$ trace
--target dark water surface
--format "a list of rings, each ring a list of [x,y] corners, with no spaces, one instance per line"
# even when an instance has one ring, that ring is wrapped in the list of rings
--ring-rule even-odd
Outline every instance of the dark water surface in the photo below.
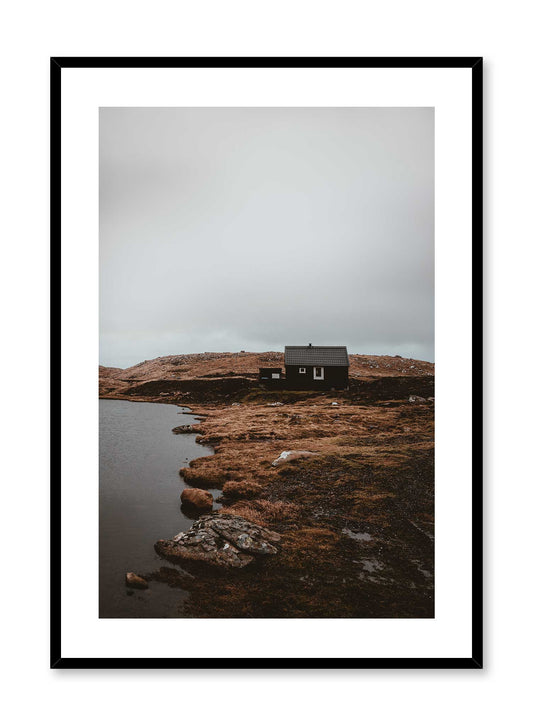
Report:
[[[190,460],[213,453],[210,448],[195,443],[196,434],[173,435],[172,430],[177,425],[194,423],[197,419],[181,412],[188,410],[172,405],[110,400],[100,400],[99,456],[99,616],[105,618],[156,617],[180,617],[180,606],[188,595],[183,591],[152,581],[148,590],[128,590],[124,584],[125,572],[147,574],[169,564],[159,558],[152,547],[158,539],[169,538],[189,528],[191,521],[180,509],[180,494],[185,485],[178,472]],[[218,491],[211,490],[216,499]]]

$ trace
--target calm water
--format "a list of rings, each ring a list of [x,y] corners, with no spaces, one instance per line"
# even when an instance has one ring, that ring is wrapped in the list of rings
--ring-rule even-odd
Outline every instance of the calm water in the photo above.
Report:
[[[179,532],[189,528],[191,521],[180,510],[180,494],[184,486],[178,470],[192,459],[212,454],[211,448],[194,443],[196,434],[174,435],[171,429],[178,425],[194,423],[198,419],[183,413],[186,409],[171,405],[109,400],[100,400],[99,458],[100,471],[99,490],[99,533],[100,617],[177,617],[187,593],[157,582],[151,582],[149,590],[129,592],[124,583],[125,573],[131,571],[140,574],[147,574],[169,564],[158,557],[153,548],[159,538],[171,538]],[[218,491],[211,490],[216,499]]]

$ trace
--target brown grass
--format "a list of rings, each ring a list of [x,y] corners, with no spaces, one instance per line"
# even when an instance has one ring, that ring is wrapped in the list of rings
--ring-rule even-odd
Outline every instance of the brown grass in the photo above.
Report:
[[[235,498],[251,499],[260,495],[262,488],[259,484],[248,481],[234,481],[230,480],[225,482],[222,490],[224,495]]]
[[[217,579],[215,588],[208,580],[196,601],[198,616],[277,617],[343,616],[352,617],[426,617],[433,612],[425,584],[413,590],[412,552],[427,546],[424,537],[410,522],[422,523],[431,532],[433,520],[433,404],[409,405],[407,394],[429,395],[415,386],[431,385],[432,365],[388,357],[352,356],[350,374],[369,379],[370,389],[380,377],[415,376],[412,382],[389,381],[386,395],[374,396],[354,385],[350,392],[330,393],[249,390],[258,384],[250,382],[245,392],[211,397],[210,389],[200,403],[191,405],[196,414],[204,414],[198,441],[214,445],[214,454],[197,459],[179,472],[190,486],[222,489],[227,503],[220,511],[237,514],[282,534],[279,556],[261,563],[261,578],[253,571],[228,581]],[[126,374],[140,381],[160,378],[214,376],[232,371],[242,376],[264,364],[274,365],[282,356],[275,352],[262,361],[252,354],[212,354],[158,359],[130,369]],[[389,557],[392,584],[382,585],[358,578],[357,561],[367,550],[378,559]],[[285,450],[312,450],[315,457],[294,460],[275,468],[271,464]],[[114,369],[101,372],[111,388],[131,385],[121,380],[126,373]],[[372,541],[358,542],[342,533],[344,528],[372,533]],[[427,568],[432,569],[431,553],[427,555]],[[176,393],[175,402],[187,402]],[[266,405],[279,400],[283,406]]]
[[[238,407],[219,405],[203,406],[203,413],[208,414],[202,423],[203,441],[216,442],[215,454],[194,460],[189,467],[181,470],[182,476],[189,485],[220,488],[228,483],[224,493],[242,498],[259,496],[263,488],[278,478],[292,478],[300,471],[315,474],[317,484],[330,479],[323,475],[334,468],[358,478],[368,467],[391,472],[407,463],[415,451],[430,450],[433,446],[433,413],[431,409],[407,404],[393,408],[344,403],[336,409],[331,408],[332,394],[276,407],[262,405],[242,404]],[[316,451],[317,455],[307,460],[296,460],[274,468],[272,463],[282,451],[291,449]]]
[[[300,507],[294,504],[283,501],[277,501],[273,502],[263,499],[259,499],[252,502],[237,502],[228,507],[224,507],[222,511],[225,513],[232,513],[243,517],[260,525],[266,526],[274,524],[287,523],[297,521],[300,515]]]
[[[327,528],[313,527],[304,527],[285,534],[286,543],[294,543],[300,548],[304,549],[308,552],[313,551],[319,551],[330,550],[339,539],[339,534]]]
[[[180,469],[180,473],[186,483],[194,487],[205,488],[221,488],[225,482],[225,478],[223,474],[218,473],[211,471],[200,471],[187,467]]]
[[[333,553],[338,543],[340,538],[339,534],[329,529],[320,527],[303,527],[291,531],[284,534],[283,541],[283,547],[284,559],[288,567],[293,568],[303,568],[307,571],[312,571],[313,564],[318,559],[326,558]]]

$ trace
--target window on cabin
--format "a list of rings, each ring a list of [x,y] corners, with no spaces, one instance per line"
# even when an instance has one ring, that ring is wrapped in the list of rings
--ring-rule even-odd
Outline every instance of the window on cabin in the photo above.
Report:
[[[323,367],[314,367],[314,379],[317,380],[324,380],[324,371]]]
[[[280,378],[280,374],[278,373],[272,373],[272,379],[278,379]]]
[[[306,372],[306,368],[304,367],[300,367],[299,369],[299,373],[301,374],[305,374]]]

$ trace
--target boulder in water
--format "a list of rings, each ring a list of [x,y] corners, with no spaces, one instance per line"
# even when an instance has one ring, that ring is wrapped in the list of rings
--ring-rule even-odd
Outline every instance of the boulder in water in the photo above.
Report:
[[[263,557],[277,554],[278,549],[275,545],[282,539],[279,534],[253,523],[238,515],[226,514],[213,514],[200,517],[188,531],[179,534],[172,540],[159,540],[155,545],[156,552],[169,560],[187,563],[202,563],[227,568],[242,568]]]
[[[172,429],[172,433],[176,434],[189,433],[193,433],[195,432],[192,425],[188,424],[183,424],[185,425],[180,425],[175,427]]]
[[[143,578],[139,576],[132,572],[127,572],[125,578],[127,586],[138,589],[147,589],[149,586],[147,581]]]
[[[185,488],[181,494],[181,501],[184,507],[193,508],[200,511],[211,510],[213,503],[213,496],[210,492],[197,488]]]

